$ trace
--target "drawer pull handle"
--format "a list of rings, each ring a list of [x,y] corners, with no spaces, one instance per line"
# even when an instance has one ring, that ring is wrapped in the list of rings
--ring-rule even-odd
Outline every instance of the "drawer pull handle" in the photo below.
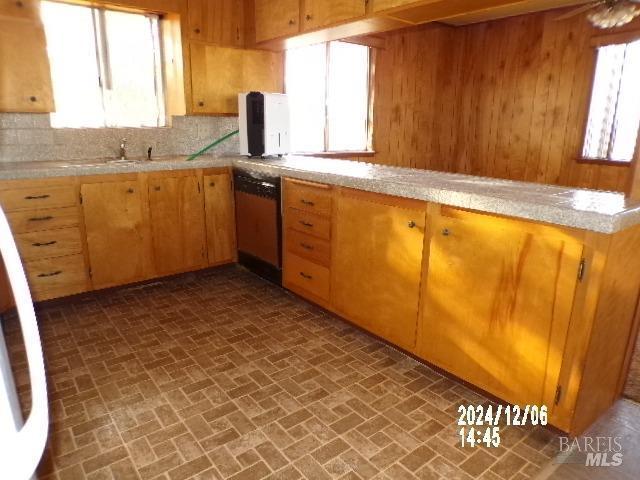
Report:
[[[62,273],[64,273],[60,270],[49,273],[44,273],[38,274],[38,277],[43,278],[47,277],[51,277],[59,275]]]
[[[306,279],[309,280],[311,280],[313,277],[312,276],[307,274],[303,272],[300,272],[300,276],[301,276]]]
[[[299,223],[304,226],[307,227],[312,227],[315,226],[311,223],[307,222],[303,220],[302,219]]]
[[[27,200],[32,200],[45,199],[50,197],[50,195],[48,194],[43,194],[45,195],[29,196],[24,197],[26,201]]]
[[[415,228],[416,226],[416,222],[414,221],[409,221],[408,223],[408,227],[411,228]]]
[[[51,241],[42,243],[38,242],[34,243],[31,245],[37,247],[49,246],[53,245],[57,243],[57,241]]]
[[[445,236],[449,236],[451,233],[449,229],[446,228],[442,230],[442,235]]]
[[[50,220],[54,218],[53,216],[45,216],[41,217],[35,217],[29,218],[29,221],[35,222],[42,221],[46,221]]]
[[[313,206],[316,204],[312,201],[311,201],[304,199],[300,199],[301,203],[308,206]]]
[[[154,189],[156,191],[160,191],[161,189],[161,187],[159,186],[155,186]]]
[[[314,250],[314,247],[311,245],[304,243],[300,243],[300,246],[305,249],[308,250]]]

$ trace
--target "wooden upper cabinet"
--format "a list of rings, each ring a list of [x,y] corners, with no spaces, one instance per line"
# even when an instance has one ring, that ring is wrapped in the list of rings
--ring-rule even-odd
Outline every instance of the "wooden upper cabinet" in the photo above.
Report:
[[[425,204],[381,195],[344,190],[338,197],[333,238],[332,285],[331,293],[332,303],[338,312],[368,330],[406,349],[412,349],[415,343],[418,313],[426,208]]]
[[[32,20],[39,22],[39,0],[0,0],[0,17],[8,17]]]
[[[235,214],[233,200],[233,189],[229,173],[204,175],[205,208],[208,256],[209,264],[213,265],[223,263],[232,262],[236,257]]]
[[[240,47],[244,46],[244,2],[236,0],[188,0],[188,19],[189,37],[194,40],[207,42],[219,45]]]
[[[289,36],[294,35],[300,31],[299,19],[300,15],[300,0],[255,0],[255,28],[256,42],[259,42],[285,36]]]
[[[49,62],[46,51],[46,43],[44,31],[42,25],[38,22],[4,16],[0,16],[0,83],[0,112],[51,112],[54,108]]]
[[[148,188],[154,263],[156,274],[169,274],[201,268],[206,265],[205,238],[205,227],[203,193],[198,176],[194,174],[154,178],[149,179]]]
[[[443,215],[430,217],[431,234],[428,271],[424,292],[421,332],[417,353],[423,358],[511,403],[552,405],[582,256],[582,243],[562,230],[520,221],[443,208]]]
[[[88,251],[92,273],[93,284],[95,288],[102,288],[129,283],[152,277],[150,257],[149,228],[147,211],[145,207],[146,195],[142,190],[138,181],[115,181],[102,183],[84,184],[81,188]]]
[[[377,12],[386,10],[398,7],[409,6],[421,3],[430,3],[428,2],[421,2],[417,0],[369,0],[372,4],[371,9],[373,12]],[[431,4],[434,3],[441,0],[432,0]]]
[[[364,16],[366,8],[366,0],[304,0],[303,4],[302,19],[302,24],[303,30],[311,30],[331,25]]]
[[[251,50],[221,47],[199,43],[190,43],[191,59],[192,111],[198,113],[237,114],[238,110],[237,93],[255,90],[274,92],[281,92],[283,88],[283,75],[282,54],[268,51]]]

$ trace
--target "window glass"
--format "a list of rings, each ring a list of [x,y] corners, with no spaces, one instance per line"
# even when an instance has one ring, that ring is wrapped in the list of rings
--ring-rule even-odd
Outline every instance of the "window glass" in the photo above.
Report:
[[[330,42],[286,51],[286,92],[289,98],[291,122],[291,149],[295,152],[350,151],[367,150],[368,126],[369,79],[369,47],[341,42]]]
[[[158,16],[104,10],[53,2],[42,1],[42,17],[46,32],[56,112],[51,115],[52,127],[152,127],[165,125],[164,100],[159,39]]]
[[[367,147],[368,92],[369,86],[369,49],[360,45],[332,41],[329,45],[329,65],[327,106],[328,116],[328,150],[334,151],[349,150],[353,151],[357,150],[364,151]]]
[[[634,155],[640,121],[640,49],[640,40],[629,44],[611,45],[599,48],[588,121],[583,150],[583,157],[590,159],[600,159],[618,161],[631,161]]]

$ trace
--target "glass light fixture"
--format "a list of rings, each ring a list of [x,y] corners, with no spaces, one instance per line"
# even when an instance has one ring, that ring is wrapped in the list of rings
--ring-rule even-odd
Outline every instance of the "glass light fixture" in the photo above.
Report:
[[[586,16],[594,26],[604,29],[618,27],[628,24],[637,17],[640,16],[640,6],[630,1],[617,1],[607,1],[602,5],[598,7]]]

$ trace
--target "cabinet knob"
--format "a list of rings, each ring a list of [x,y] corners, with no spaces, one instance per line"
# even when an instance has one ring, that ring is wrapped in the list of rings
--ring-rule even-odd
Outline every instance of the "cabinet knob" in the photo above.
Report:
[[[288,25],[293,25],[295,24],[295,20],[291,19],[290,19],[288,23],[290,24]]]
[[[24,6],[24,5],[23,1],[19,1],[21,0],[15,2],[16,7],[21,8],[25,7]]]
[[[441,232],[443,236],[449,236],[451,233],[449,229],[445,228]]]
[[[408,223],[408,227],[411,228],[415,228],[416,226],[416,222],[414,221],[409,221]]]
[[[199,28],[195,28],[197,29],[194,29],[194,33],[199,34],[200,34],[201,30]]]
[[[154,189],[156,191],[160,191],[161,189],[161,187],[159,186],[155,186]]]
[[[305,17],[307,21],[311,20],[313,18],[312,15],[308,14],[307,13]]]
[[[29,99],[31,102],[35,102],[37,101],[37,97],[35,96],[30,96]]]
[[[212,180],[209,184],[210,187],[214,187],[215,186],[215,182],[213,181]]]
[[[134,193],[134,189],[133,188],[129,188],[128,190],[127,188],[127,193],[131,194]]]
[[[198,104],[198,106],[202,107],[204,106],[204,102],[203,101],[199,101]]]

